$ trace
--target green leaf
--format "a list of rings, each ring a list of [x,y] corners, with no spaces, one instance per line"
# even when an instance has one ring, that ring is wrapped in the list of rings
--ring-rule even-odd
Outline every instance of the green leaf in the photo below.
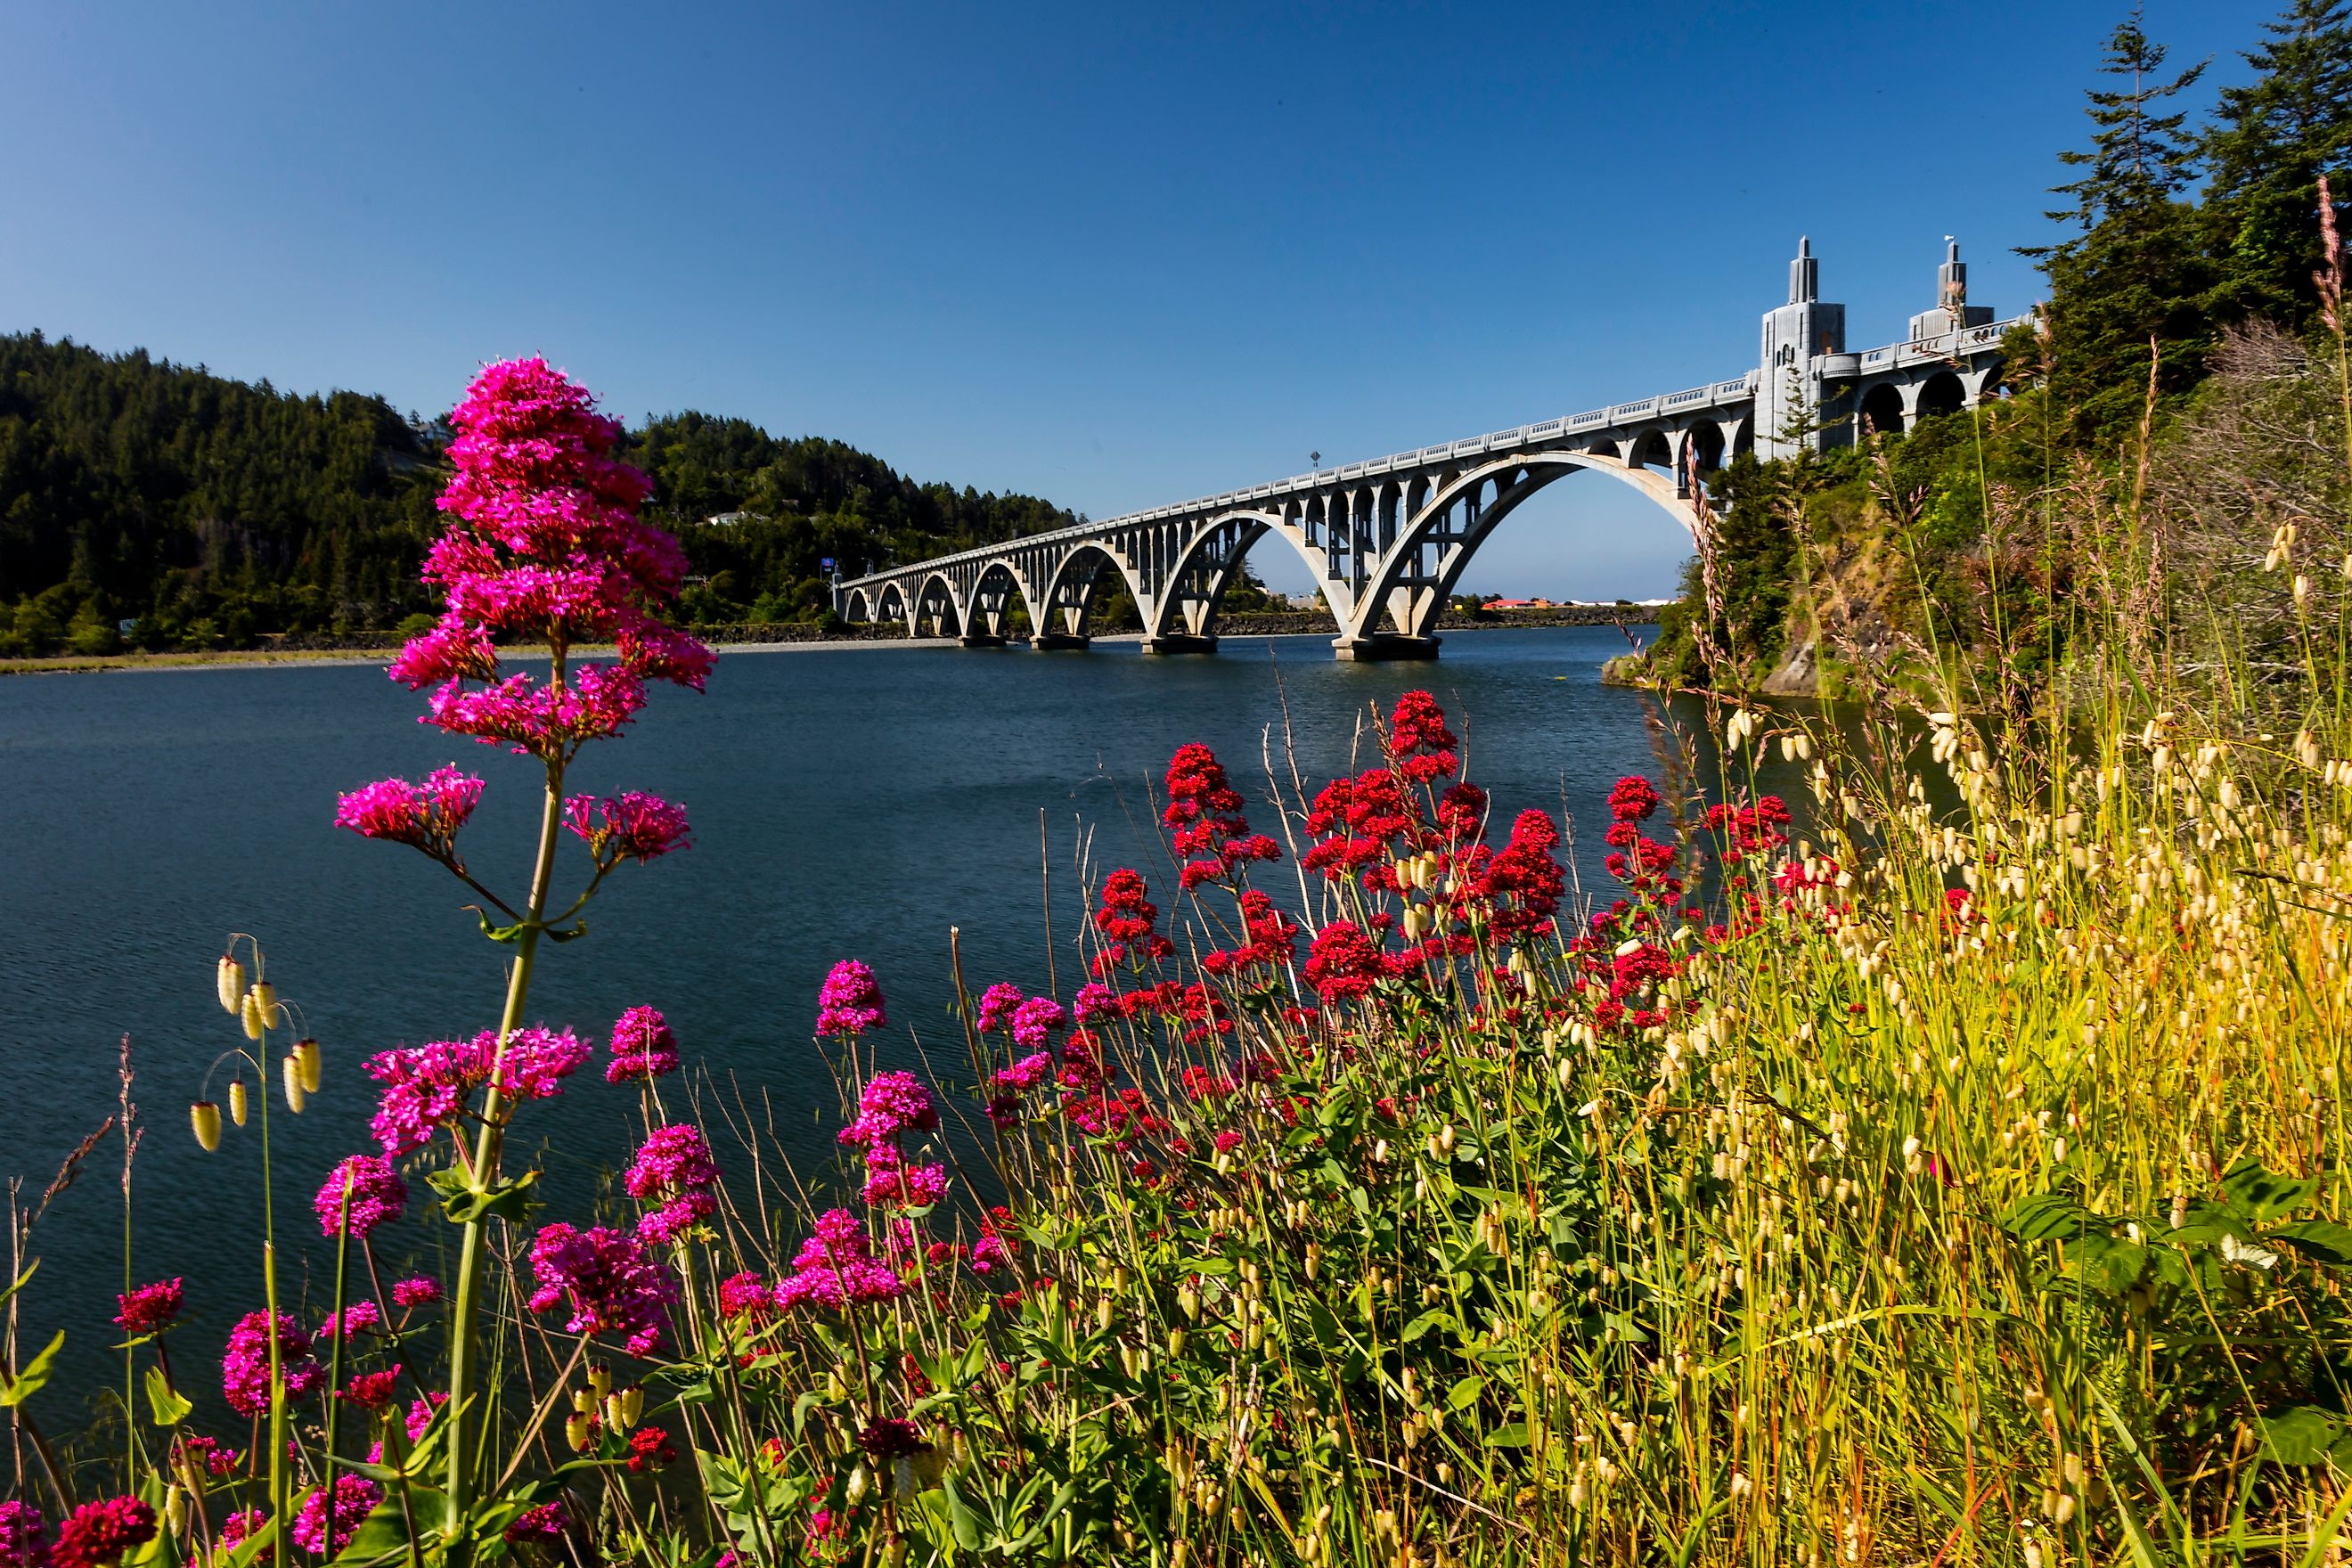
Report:
[[[0,1408],[10,1408],[20,1405],[45,1385],[53,1372],[55,1361],[65,1341],[65,1331],[59,1331],[43,1350],[18,1369],[12,1383],[4,1390],[0,1390]]]
[[[952,1475],[942,1476],[940,1488],[948,1510],[951,1531],[958,1546],[966,1551],[976,1551],[981,1544],[980,1522],[962,1498]]]
[[[543,932],[551,941],[558,942],[569,942],[586,935],[589,931],[583,920],[568,928],[561,929],[548,928]]]
[[[2110,1295],[2120,1294],[2137,1283],[2145,1270],[2148,1256],[2147,1248],[2140,1245],[2093,1232],[2063,1244],[2063,1261],[2086,1288]]]
[[[467,1225],[490,1217],[516,1223],[526,1217],[532,1205],[531,1194],[541,1173],[533,1169],[486,1190],[465,1186],[445,1198],[442,1206],[446,1216],[454,1224]]]
[[[508,926],[493,927],[486,912],[477,909],[482,932],[491,942],[501,943],[512,943],[519,940],[524,929],[522,923]]]
[[[2221,1186],[2232,1205],[2255,1221],[2266,1220],[2309,1202],[2320,1184],[2316,1178],[2291,1178],[2273,1173],[2253,1160],[2242,1160],[2221,1177]]]
[[[2000,1217],[2000,1226],[2021,1241],[2071,1240],[2086,1233],[2098,1219],[2070,1195],[2047,1192],[2020,1200]]]
[[[409,1531],[398,1494],[390,1495],[363,1520],[341,1552],[331,1560],[335,1568],[364,1568],[405,1558],[409,1545]],[[446,1504],[443,1496],[433,1489],[411,1484],[408,1494],[410,1505],[420,1521],[439,1518]]]
[[[1529,1440],[1529,1430],[1526,1422],[1506,1424],[1485,1437],[1486,1446],[1492,1447],[1526,1447]]]
[[[2319,1462],[2342,1434],[2343,1418],[2336,1414],[2314,1405],[2293,1405],[2268,1413],[2260,1417],[2263,1450],[2278,1463],[2304,1468]]]
[[[22,1273],[0,1293],[0,1305],[4,1305],[25,1287],[39,1266],[39,1258],[36,1258],[26,1265]]]
[[[1484,1392],[1486,1385],[1485,1379],[1475,1374],[1459,1380],[1448,1394],[1445,1405],[1449,1410],[1458,1412],[1476,1401]]]
[[[2352,1227],[2322,1219],[2295,1222],[2271,1232],[2263,1239],[2281,1242],[2315,1262],[2333,1267],[2352,1267]]]
[[[154,1425],[166,1427],[175,1426],[186,1418],[192,1409],[192,1402],[173,1391],[160,1367],[150,1366],[144,1375],[144,1388]]]

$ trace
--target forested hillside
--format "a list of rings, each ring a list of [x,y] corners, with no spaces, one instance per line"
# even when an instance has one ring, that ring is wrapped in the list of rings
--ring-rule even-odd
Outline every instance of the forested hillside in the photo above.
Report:
[[[415,570],[435,526],[445,428],[361,393],[298,396],[132,352],[114,356],[36,332],[0,337],[0,658],[69,650],[243,647],[268,635],[346,636],[394,627],[429,606]],[[1044,500],[911,481],[869,454],[822,438],[777,439],[748,421],[688,413],[656,418],[629,434],[627,455],[655,479],[654,514],[678,534],[697,574],[685,606],[697,622],[819,620],[829,609],[819,563],[830,556],[846,572],[1076,521]]]

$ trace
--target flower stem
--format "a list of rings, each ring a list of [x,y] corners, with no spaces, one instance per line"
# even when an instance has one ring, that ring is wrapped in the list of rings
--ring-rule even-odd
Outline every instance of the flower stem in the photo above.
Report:
[[[465,1224],[450,1323],[450,1424],[446,1468],[445,1538],[452,1568],[461,1568],[468,1555],[462,1536],[471,1500],[474,1436],[488,1431],[488,1412],[467,1409],[477,1373],[474,1321],[481,1278],[487,1220],[478,1216]],[[562,763],[550,762],[541,834],[529,901],[520,931],[472,1166],[472,1185],[476,1191],[488,1191],[498,1180],[503,1102],[499,1082],[508,1042],[522,1017],[545,909],[562,809]],[[562,680],[561,657],[555,663],[555,679]]]

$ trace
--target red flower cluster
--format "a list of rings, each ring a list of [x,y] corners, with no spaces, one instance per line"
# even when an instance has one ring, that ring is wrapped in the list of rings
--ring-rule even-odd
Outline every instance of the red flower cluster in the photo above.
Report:
[[[625,1467],[633,1473],[656,1471],[676,1461],[679,1456],[665,1429],[656,1426],[641,1426],[631,1434],[629,1439],[630,1454]]]
[[[1793,819],[1784,801],[1777,795],[1764,795],[1750,805],[1738,806],[1720,804],[1709,806],[1706,816],[1706,826],[1725,837],[1719,858],[1727,868],[1751,857],[1767,854],[1787,842],[1786,829]]]
[[[1293,961],[1299,928],[1265,893],[1253,889],[1240,893],[1239,904],[1247,940],[1241,947],[1227,951],[1212,951],[1202,957],[1202,968],[1212,976],[1227,977],[1262,965],[1278,972]]]
[[[1489,902],[1491,927],[1498,940],[1511,942],[1549,931],[1566,887],[1565,873],[1551,853],[1560,842],[1560,833],[1547,814],[1531,808],[1518,815],[1506,847],[1486,861],[1476,885],[1477,895]]]
[[[1415,964],[1412,959],[1383,953],[1376,941],[1354,923],[1342,921],[1325,925],[1313,939],[1302,977],[1328,1003],[1340,1003],[1365,996],[1380,980],[1411,973]]]
[[[1173,954],[1173,944],[1156,930],[1159,910],[1147,899],[1148,886],[1142,875],[1130,868],[1114,869],[1105,880],[1100,907],[1093,916],[1094,925],[1104,939],[1104,945],[1094,960],[1094,972],[1099,975],[1131,959],[1157,963]]]
[[[1610,874],[1625,882],[1638,896],[1668,900],[1678,897],[1683,884],[1671,875],[1679,854],[1675,847],[1648,838],[1638,826],[1654,814],[1660,804],[1659,794],[1646,779],[1631,774],[1619,780],[1607,798],[1612,820],[1603,837],[1612,849],[1603,862]]]
[[[1427,783],[1454,773],[1458,765],[1457,739],[1446,726],[1443,710],[1428,691],[1415,689],[1400,696],[1391,719],[1387,743],[1399,773],[1416,783]]]
[[[1394,772],[1377,766],[1351,779],[1335,779],[1324,786],[1310,807],[1305,826],[1319,838],[1303,858],[1307,868],[1322,871],[1328,880],[1338,881],[1387,858],[1390,844],[1414,826],[1414,810]]]
[[[118,1295],[119,1310],[113,1321],[128,1334],[134,1336],[154,1332],[171,1324],[181,1311],[184,1299],[184,1279],[177,1278],[148,1284]]]
[[[1170,803],[1162,815],[1176,855],[1185,862],[1180,869],[1180,886],[1187,890],[1203,882],[1231,878],[1245,864],[1277,860],[1280,851],[1269,836],[1252,833],[1242,812],[1243,797],[1230,786],[1224,771],[1209,748],[1196,742],[1180,746],[1168,766],[1166,784]]]

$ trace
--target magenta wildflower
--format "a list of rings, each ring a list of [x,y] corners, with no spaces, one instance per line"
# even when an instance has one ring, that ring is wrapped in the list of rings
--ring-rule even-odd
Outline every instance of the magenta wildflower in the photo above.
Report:
[[[155,1539],[157,1532],[156,1518],[151,1506],[131,1497],[120,1496],[79,1505],[60,1522],[51,1561],[56,1568],[108,1568],[120,1563],[127,1552]]]
[[[914,1073],[902,1070],[876,1075],[861,1094],[859,1115],[836,1136],[842,1143],[871,1145],[909,1131],[929,1131],[939,1127],[939,1118],[927,1091]]]
[[[260,1508],[249,1508],[230,1512],[223,1521],[217,1534],[218,1546],[225,1551],[233,1550],[253,1536],[261,1532],[268,1522],[268,1515]],[[267,1563],[274,1559],[274,1552],[265,1547],[254,1561]]]
[[[457,1122],[474,1090],[489,1082],[493,1060],[499,1060],[497,1031],[488,1029],[468,1041],[445,1041],[378,1052],[362,1069],[384,1088],[370,1128],[387,1156],[397,1156],[425,1145],[438,1128]],[[527,1026],[511,1033],[498,1074],[501,1091],[509,1102],[551,1098],[561,1092],[561,1081],[590,1058],[593,1049],[570,1032]]]
[[[870,1206],[895,1208],[927,1206],[937,1204],[944,1197],[949,1181],[944,1165],[935,1163],[912,1166],[903,1164],[894,1149],[885,1143],[868,1152],[867,1178],[861,1194],[862,1200]]]
[[[1008,982],[998,982],[988,986],[981,996],[978,1008],[977,1028],[982,1033],[996,1032],[1008,1026],[1014,1012],[1024,1003],[1024,994],[1020,987]]]
[[[1046,1048],[1051,1034],[1063,1028],[1066,1016],[1062,1006],[1051,998],[1039,996],[1023,1002],[1012,1012],[1011,1033],[1015,1045],[1024,1050],[1035,1051]]]
[[[331,1315],[321,1325],[317,1337],[330,1339],[378,1331],[383,1326],[382,1314],[377,1303],[368,1300],[360,1300],[348,1304],[340,1315]]]
[[[992,1083],[1001,1089],[1013,1091],[1024,1091],[1043,1082],[1053,1073],[1052,1058],[1042,1051],[1024,1058],[992,1075]]]
[[[383,1225],[403,1215],[409,1196],[405,1184],[387,1160],[378,1155],[359,1154],[348,1157],[336,1166],[314,1197],[314,1209],[324,1235],[334,1237],[341,1227],[337,1221],[347,1215],[349,1236],[361,1240]]]
[[[271,1319],[265,1310],[247,1313],[232,1330],[222,1363],[224,1396],[239,1415],[259,1415],[269,1404],[269,1351],[272,1335]],[[279,1312],[274,1329],[282,1377],[289,1396],[305,1398],[323,1381],[324,1373],[311,1358],[311,1342],[290,1314]]]
[[[976,1274],[986,1275],[1000,1268],[1009,1268],[1013,1261],[1013,1254],[1008,1244],[995,1234],[983,1235],[972,1247],[970,1256],[970,1266]]]
[[[299,1509],[290,1533],[297,1543],[311,1553],[328,1557],[341,1552],[357,1531],[362,1522],[383,1500],[383,1490],[378,1483],[363,1476],[345,1475],[336,1478],[331,1489],[323,1487],[312,1492]]]
[[[719,1310],[723,1317],[759,1320],[766,1317],[775,1305],[773,1289],[757,1273],[743,1270],[721,1281],[719,1295]]]
[[[113,1321],[126,1332],[133,1336],[155,1332],[173,1322],[183,1308],[184,1279],[177,1277],[171,1279],[142,1285],[127,1293],[118,1293],[119,1310]]]
[[[716,1211],[713,1190],[719,1176],[700,1131],[690,1124],[675,1124],[656,1129],[638,1152],[624,1181],[627,1192],[641,1202],[659,1202],[659,1207],[642,1217],[637,1230],[641,1239],[655,1245],[666,1245]]]
[[[646,1355],[658,1344],[667,1325],[667,1308],[675,1290],[667,1274],[652,1261],[635,1237],[601,1226],[583,1232],[559,1221],[542,1228],[533,1245],[530,1258],[540,1287],[529,1300],[531,1310],[544,1312],[568,1298],[572,1310],[566,1331],[574,1333],[610,1332],[624,1335],[631,1354]]]
[[[421,784],[390,777],[339,797],[335,824],[369,837],[411,845],[440,859],[455,860],[455,837],[469,818],[484,788],[484,782],[448,765],[432,773]]]
[[[392,1288],[391,1294],[394,1305],[405,1310],[439,1301],[444,1292],[438,1280],[430,1277],[418,1276],[396,1281]]]
[[[777,1304],[787,1309],[812,1305],[839,1311],[853,1304],[894,1300],[906,1288],[894,1268],[873,1257],[870,1241],[856,1217],[846,1210],[833,1209],[817,1217],[814,1236],[803,1243],[793,1263],[793,1273],[777,1287]]]
[[[1117,1016],[1119,1012],[1117,996],[1110,987],[1098,982],[1089,982],[1079,988],[1074,998],[1074,1011],[1076,1022],[1081,1026],[1090,1025],[1098,1019]]]
[[[561,1538],[566,1529],[566,1519],[562,1501],[559,1499],[524,1510],[506,1526],[502,1539],[509,1544],[551,1542]]]
[[[845,958],[833,967],[820,989],[816,1031],[819,1036],[853,1037],[887,1023],[882,994],[871,970],[863,962]]]
[[[674,850],[691,847],[685,808],[642,792],[627,792],[601,801],[587,795],[570,797],[565,803],[567,826],[587,843],[599,866],[612,866],[627,858],[643,864]]]
[[[677,1069],[679,1059],[674,1037],[662,1014],[649,1005],[639,1005],[625,1011],[614,1024],[610,1041],[612,1058],[606,1068],[607,1082],[640,1081],[667,1075]]]
[[[635,516],[650,488],[643,473],[610,457],[621,426],[597,413],[587,391],[536,358],[488,364],[450,417],[458,434],[447,451],[455,474],[438,503],[453,521],[427,553],[423,576],[444,592],[446,612],[437,626],[410,642],[392,666],[393,678],[415,689],[438,683],[427,720],[453,731],[559,762],[588,739],[616,732],[643,703],[646,679],[666,679],[699,689],[711,665],[710,650],[657,618],[674,598],[686,565],[674,539]],[[493,633],[563,644],[610,636],[619,649],[618,664],[572,666],[568,683],[540,685],[524,674],[500,679]]]
[[[447,1402],[449,1396],[446,1392],[427,1391],[422,1397],[413,1400],[404,1418],[404,1428],[411,1443],[421,1440],[437,1413]]]
[[[50,1560],[44,1518],[34,1506],[18,1500],[0,1501],[0,1568],[49,1568]]]

